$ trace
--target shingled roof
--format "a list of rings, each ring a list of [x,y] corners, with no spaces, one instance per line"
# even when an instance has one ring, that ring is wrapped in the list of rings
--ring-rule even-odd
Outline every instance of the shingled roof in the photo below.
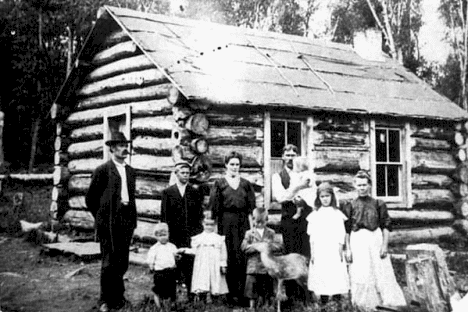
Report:
[[[139,12],[131,10],[105,6],[102,18],[113,19],[130,37],[156,66],[161,69],[186,98],[224,105],[238,104],[301,108],[319,111],[330,111],[454,120],[468,118],[468,113],[435,91],[427,84],[393,60],[387,57],[383,62],[371,61],[361,58],[349,45],[319,42],[308,38],[242,28],[186,19]],[[95,28],[92,32],[100,32]]]

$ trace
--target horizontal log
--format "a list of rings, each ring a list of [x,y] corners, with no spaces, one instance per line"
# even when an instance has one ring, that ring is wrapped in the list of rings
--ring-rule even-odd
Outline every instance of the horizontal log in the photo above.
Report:
[[[341,191],[346,192],[355,192],[354,183],[354,174],[348,173],[342,172],[344,173],[336,173],[320,172],[316,172],[316,181],[317,185],[324,182],[327,182],[331,184],[335,187],[338,187]]]
[[[104,39],[103,45],[107,47],[130,40],[130,38],[126,32],[120,29],[112,33]]]
[[[70,135],[69,136],[72,142],[88,141],[97,140],[102,140],[103,138],[103,125],[101,124],[95,124],[97,125],[92,125],[74,129],[70,131]]]
[[[255,145],[263,143],[263,128],[247,127],[234,127],[226,126],[222,127],[214,126],[210,126],[207,133],[206,138],[210,145],[244,145],[242,144]]]
[[[68,168],[64,166],[54,166],[53,179],[53,184],[56,185],[61,185],[66,184],[68,180],[70,177],[70,172]]]
[[[155,226],[156,222],[147,222],[149,221],[139,219],[137,223],[137,227],[134,232],[134,238],[138,240],[142,240],[149,243],[155,243],[156,239],[154,234]]]
[[[455,230],[449,226],[439,226],[441,227],[436,227],[416,229],[404,229],[392,231],[390,234],[389,241],[392,244],[409,244],[427,242],[438,242],[442,236],[452,236],[455,234]]]
[[[63,221],[70,224],[73,228],[76,228],[88,230],[94,229],[94,225],[95,221],[93,216],[92,215],[89,211],[71,209],[66,212],[63,217]]]
[[[230,111],[216,110],[212,110],[205,112],[211,126],[225,127],[226,126],[239,126],[252,127],[263,128],[263,114],[252,113],[246,112],[243,115],[242,111],[237,111],[233,106]]]
[[[420,122],[416,121],[410,125],[411,131],[411,137],[418,137],[432,139],[437,139],[442,140],[449,141],[453,140],[454,130],[454,122],[444,122],[438,123],[435,121],[431,121],[431,123],[424,121]]]
[[[140,134],[144,134],[151,135],[164,138],[170,138],[172,134],[172,129],[176,127],[176,124],[172,117],[173,116],[156,116],[154,117],[150,117],[136,118],[132,120],[132,131],[135,135]]]
[[[172,138],[160,138],[149,136],[144,135],[140,135],[135,137],[132,143],[133,153],[144,154],[158,155],[165,156],[170,156],[172,151],[173,143]]]
[[[446,175],[438,174],[429,174],[413,173],[411,176],[411,180],[412,188],[415,189],[439,188],[445,188],[449,189],[452,184],[454,183],[453,179]]]
[[[137,198],[135,201],[137,209],[137,214],[144,216],[155,216],[155,217],[160,215],[161,199],[143,199]],[[75,196],[71,196],[68,200],[68,204],[71,210],[87,210],[87,208],[84,195],[77,195]]]
[[[443,189],[412,189],[413,203],[414,207],[419,204],[423,204],[425,205],[437,203],[438,204],[443,204],[452,205],[455,201],[454,195],[451,190]]]
[[[332,115],[328,114],[314,116],[313,121],[313,127],[314,131],[336,132],[337,131],[342,132],[361,133],[368,134],[369,131],[368,122],[366,119],[359,116],[345,115]]]
[[[166,97],[168,91],[171,86],[171,83],[164,83],[162,84],[121,91],[118,91],[108,94],[91,97],[78,101],[77,110],[83,110],[87,109],[104,107],[119,104],[125,103],[133,101],[144,101],[149,100],[162,99]]]
[[[142,198],[160,198],[163,190],[168,186],[168,179],[162,179],[162,180],[151,177],[143,176],[136,176],[136,196]],[[78,174],[71,177],[68,183],[68,190],[70,194],[79,195],[85,194],[88,190],[91,182],[91,174]]]
[[[368,133],[360,133],[329,131],[320,131],[322,130],[315,131],[314,129],[313,136],[313,141],[315,146],[323,146],[346,147],[358,147],[360,148],[365,147],[369,147],[369,137]]]
[[[412,151],[411,156],[411,160],[412,172],[425,173],[449,174],[453,174],[453,173],[456,168],[456,162],[454,157],[451,153],[447,152],[437,151]]]
[[[139,217],[146,217],[159,218],[159,217],[161,213],[161,200],[149,199],[136,199],[137,213]]]
[[[74,174],[76,173],[93,172],[96,168],[97,167],[103,163],[105,161],[101,158],[103,157],[96,158],[89,158],[77,159],[71,160],[68,164],[68,168],[70,172],[70,173]]]
[[[131,162],[132,167],[136,169],[141,170],[161,172],[172,172],[174,168],[174,163],[171,157],[156,156],[150,155],[138,154],[140,155],[132,155]]]
[[[103,117],[111,113],[121,112],[123,114],[127,111],[129,106],[132,113],[133,118],[139,117],[156,116],[156,117],[170,115],[171,113],[171,108],[166,100],[149,100],[151,101],[131,102],[97,109],[75,112],[70,115],[67,120],[67,125],[75,128],[72,131],[78,130],[89,125],[98,126],[102,127]],[[74,136],[81,137],[80,133]],[[88,131],[96,131],[90,129]]]
[[[70,144],[67,150],[68,156],[69,154],[70,159],[83,158],[102,157],[103,153],[103,140],[92,140],[94,141],[89,141],[74,143]]]
[[[152,68],[144,70],[126,73],[101,80],[89,82],[77,91],[78,96],[83,97],[88,97],[107,94],[117,90],[141,88],[140,87],[151,85],[155,85],[169,83],[167,77],[156,68]]]
[[[396,210],[390,209],[389,214],[393,221],[400,220],[410,221],[415,222],[431,222],[454,221],[455,217],[453,213],[449,211],[433,210]]]
[[[451,143],[449,141],[445,140],[435,139],[425,138],[413,137],[415,138],[411,138],[411,142],[412,150],[436,150],[449,151],[453,148]]]
[[[68,189],[71,195],[72,194],[82,194],[86,193],[89,188],[91,181],[92,175],[89,173],[84,173],[82,174],[76,174],[72,175],[68,181]]]
[[[224,167],[224,157],[230,153],[230,152],[235,151],[242,155],[242,167],[259,167],[263,166],[263,147],[259,146],[222,145],[220,146],[215,145],[211,145],[209,148],[209,152],[205,155],[211,159],[213,166]]]
[[[369,166],[369,151],[364,150],[344,149],[316,149],[314,163],[315,167],[315,171],[321,171],[344,172],[355,173],[361,169],[367,169]]]
[[[140,55],[132,57],[117,61],[98,67],[90,72],[86,77],[86,81],[90,81],[97,80],[127,72],[129,72],[147,69],[156,67],[153,62],[145,55]]]
[[[95,54],[92,60],[92,64],[97,66],[106,64],[123,58],[127,58],[141,53],[139,49],[133,41],[127,41],[125,42],[119,43],[108,48]]]

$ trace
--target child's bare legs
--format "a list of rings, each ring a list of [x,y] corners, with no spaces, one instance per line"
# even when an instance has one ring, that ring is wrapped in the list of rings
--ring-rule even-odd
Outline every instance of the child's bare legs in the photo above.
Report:
[[[255,309],[255,303],[256,303],[255,299],[249,299],[249,308],[251,309]]]

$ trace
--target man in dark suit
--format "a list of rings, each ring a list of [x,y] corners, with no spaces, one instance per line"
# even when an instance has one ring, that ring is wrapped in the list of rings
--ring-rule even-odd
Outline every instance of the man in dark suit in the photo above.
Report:
[[[175,183],[162,191],[161,217],[161,221],[167,223],[169,227],[170,237],[170,241],[179,248],[186,247],[190,247],[191,237],[202,232],[203,228],[201,222],[203,218],[203,209],[202,204],[203,200],[203,196],[200,189],[193,186],[189,181],[191,167],[189,163],[184,161],[180,161],[175,164]],[[191,281],[194,257],[185,253],[177,264],[181,278],[187,287],[187,290],[190,292]]]
[[[114,309],[121,309],[127,303],[124,295],[125,289],[123,277],[128,268],[129,260],[129,249],[134,230],[137,223],[137,218],[135,200],[135,170],[124,163],[129,153],[129,141],[122,132],[111,133],[111,139],[105,142],[110,149],[112,159],[96,168],[86,197],[86,205],[95,218],[96,234],[100,244],[102,262],[100,282],[101,288],[99,303],[99,311],[104,312]]]

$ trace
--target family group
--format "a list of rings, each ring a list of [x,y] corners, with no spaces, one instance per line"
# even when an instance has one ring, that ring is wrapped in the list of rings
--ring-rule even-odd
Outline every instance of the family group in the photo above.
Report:
[[[291,298],[306,299],[311,293],[320,303],[350,295],[352,304],[363,311],[372,311],[379,305],[394,307],[406,306],[404,295],[396,280],[387,250],[391,222],[385,203],[370,196],[372,180],[365,171],[359,171],[353,179],[358,195],[353,201],[339,203],[333,187],[325,181],[316,187],[314,175],[308,169],[308,161],[298,156],[298,149],[293,145],[286,145],[282,152],[283,169],[272,176],[272,195],[281,206],[281,221],[278,235],[267,225],[268,211],[262,207],[257,207],[253,185],[241,176],[242,155],[234,151],[225,156],[225,176],[216,180],[210,191],[208,207],[203,208],[203,193],[189,182],[191,166],[182,160],[175,165],[175,183],[162,191],[161,222],[155,225],[156,243],[150,248],[147,261],[154,278],[154,298],[157,306],[175,300],[177,281],[186,285],[189,300],[205,299],[209,293],[212,300],[226,295],[228,304],[235,306],[247,305],[253,309],[261,302],[267,302],[272,298],[274,282],[261,260],[255,244],[268,243],[272,252],[301,254],[309,260],[307,290],[303,289],[294,284],[286,284],[286,295]],[[112,159],[96,169],[86,198],[87,206],[96,218],[96,227],[102,253],[101,292],[98,307],[103,312],[123,307],[126,303],[123,277],[128,267],[129,248],[133,231],[136,225],[135,188],[135,171],[123,162],[129,153],[128,141],[122,133],[118,133],[105,143],[110,147]]]

